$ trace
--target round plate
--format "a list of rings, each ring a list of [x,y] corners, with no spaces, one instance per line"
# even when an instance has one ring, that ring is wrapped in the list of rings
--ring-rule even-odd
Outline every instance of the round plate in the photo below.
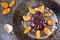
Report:
[[[20,3],[17,7],[15,11],[15,13],[13,17],[13,28],[14,34],[19,38],[17,39],[24,40],[32,40],[34,39],[30,38],[23,34],[22,23],[21,23],[23,19],[22,20],[22,16],[28,12],[27,8],[28,10],[28,7],[32,7],[44,4],[45,6],[53,10],[53,11],[57,16],[59,20],[60,7],[58,4],[53,1],[49,0],[50,1],[46,0],[41,0],[43,1],[39,0],[24,0],[24,1]]]

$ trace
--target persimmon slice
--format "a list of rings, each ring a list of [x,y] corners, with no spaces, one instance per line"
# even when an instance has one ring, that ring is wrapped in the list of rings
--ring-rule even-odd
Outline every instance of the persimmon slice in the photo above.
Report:
[[[56,22],[53,20],[47,20],[47,24],[51,26],[53,26]]]
[[[45,13],[44,16],[49,17],[51,17],[53,14],[49,12],[47,13]]]
[[[8,8],[8,2],[1,2],[1,6],[4,8]]]
[[[5,15],[10,13],[11,9],[9,8],[7,8],[3,10],[2,14],[4,14]]]
[[[39,39],[40,39],[41,35],[41,34],[40,30],[37,30],[36,33],[36,38]]]
[[[51,30],[49,28],[45,27],[44,29],[44,33],[48,35],[48,36],[52,34]]]
[[[31,14],[36,14],[36,11],[32,8],[30,6],[29,11]]]
[[[39,7],[38,6],[38,11],[43,12],[44,10],[44,5],[43,5]]]
[[[24,31],[24,34],[26,34],[30,32],[31,30],[31,26],[27,26]]]
[[[28,21],[31,20],[31,16],[24,15],[23,18],[24,21]]]
[[[16,3],[15,0],[13,0],[9,3],[9,7],[13,7],[15,4]]]

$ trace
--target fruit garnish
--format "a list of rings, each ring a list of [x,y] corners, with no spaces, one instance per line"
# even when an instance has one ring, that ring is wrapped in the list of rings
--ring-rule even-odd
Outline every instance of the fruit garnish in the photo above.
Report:
[[[31,30],[31,26],[27,26],[24,31],[24,34],[26,34],[30,32]]]
[[[2,14],[4,14],[5,15],[10,13],[11,9],[9,8],[7,8],[3,10]]]
[[[9,3],[9,7],[13,7],[15,4],[16,3],[15,0],[13,0]]]
[[[38,11],[43,12],[44,10],[44,5],[43,5],[39,7],[38,6]]]
[[[41,35],[41,34],[40,30],[37,30],[36,33],[36,38],[39,39],[40,39]]]
[[[1,6],[4,8],[8,8],[8,2],[1,2]]]
[[[47,13],[45,13],[44,16],[49,17],[51,17],[53,14],[49,12]]]
[[[47,24],[51,26],[55,24],[56,22],[53,20],[47,20]]]
[[[23,18],[24,21],[28,21],[31,20],[31,16],[24,15]]]
[[[48,36],[52,34],[51,30],[49,28],[45,27],[44,29],[44,33],[48,35]]]
[[[31,14],[36,14],[36,11],[32,8],[30,6],[29,11]]]

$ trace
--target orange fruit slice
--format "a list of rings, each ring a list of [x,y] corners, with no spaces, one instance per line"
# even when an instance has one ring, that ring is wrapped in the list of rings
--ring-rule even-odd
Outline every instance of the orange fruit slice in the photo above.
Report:
[[[47,24],[51,26],[55,24],[56,22],[53,20],[49,20],[48,19]]]
[[[48,36],[52,34],[52,33],[49,28],[45,27],[44,29],[44,33],[48,35]]]
[[[31,30],[31,26],[27,26],[24,31],[24,34],[26,34],[30,32]]]
[[[16,3],[15,0],[13,0],[9,3],[9,7],[13,7],[15,4]]]
[[[32,14],[36,14],[36,12],[33,8],[29,8],[29,12]]]
[[[9,14],[11,10],[10,8],[7,8],[3,10],[2,14],[5,14],[3,15],[8,14]]]
[[[31,16],[24,15],[23,18],[24,21],[28,21],[31,20]]]
[[[37,30],[36,33],[36,38],[39,39],[40,39],[41,35],[40,30]]]
[[[49,17],[53,16],[52,15],[52,13],[48,12],[49,13],[45,13],[44,16]]]
[[[43,5],[39,7],[38,6],[38,11],[43,12],[44,10],[44,5]]]
[[[1,6],[4,8],[8,8],[8,2],[1,2]]]

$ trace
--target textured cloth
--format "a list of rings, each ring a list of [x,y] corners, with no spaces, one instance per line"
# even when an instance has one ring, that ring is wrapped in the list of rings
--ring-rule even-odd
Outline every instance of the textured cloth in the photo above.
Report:
[[[0,5],[0,40],[17,40],[16,36],[14,34],[10,33],[9,34],[4,31],[4,24],[6,24],[7,23],[12,25],[12,18],[15,10],[17,6],[21,1],[22,0],[16,0],[16,5],[13,7],[11,12],[9,13],[11,14],[5,15],[4,15],[1,13],[3,9]],[[43,40],[60,40],[60,27],[57,28],[59,29],[55,30],[57,31],[53,33],[52,37],[45,39]],[[8,0],[0,0],[1,1],[10,1]],[[58,0],[56,1],[59,2]],[[60,20],[59,21],[60,23]],[[58,25],[59,25],[59,24],[58,23]]]

